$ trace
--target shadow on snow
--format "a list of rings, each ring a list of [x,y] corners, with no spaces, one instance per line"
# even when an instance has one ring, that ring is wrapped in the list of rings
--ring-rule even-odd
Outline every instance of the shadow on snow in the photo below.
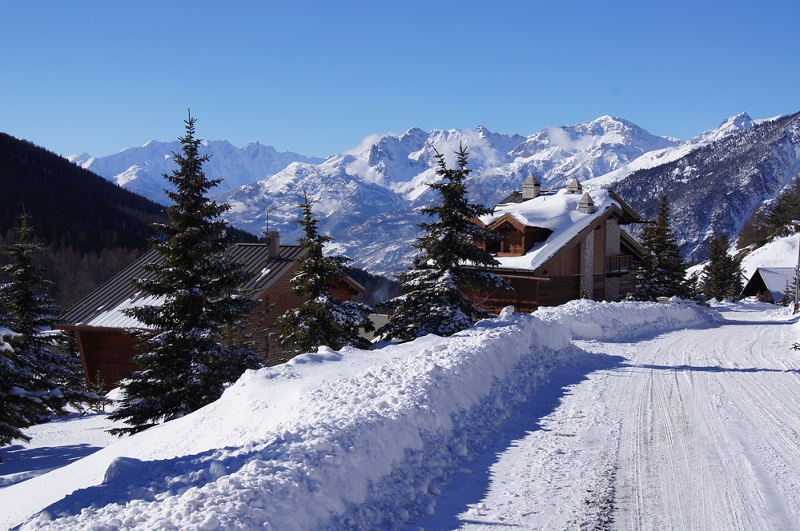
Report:
[[[435,514],[408,522],[410,528],[439,529],[456,529],[473,520],[460,516],[485,497],[489,489],[492,476],[491,468],[505,451],[514,446],[515,442],[537,431],[548,431],[542,425],[543,419],[554,412],[572,387],[586,380],[594,372],[605,370],[616,370],[623,366],[627,360],[621,356],[593,353],[575,347],[577,351],[575,362],[553,371],[545,382],[539,384],[530,398],[516,407],[501,429],[485,442],[485,448],[470,461],[464,463],[461,471],[449,478],[438,499]],[[481,519],[480,525],[501,527],[511,525],[503,522],[489,522]]]

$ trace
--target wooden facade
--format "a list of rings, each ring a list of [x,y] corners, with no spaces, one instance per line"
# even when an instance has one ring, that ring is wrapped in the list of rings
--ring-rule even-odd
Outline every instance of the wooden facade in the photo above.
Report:
[[[95,386],[100,378],[107,391],[138,367],[133,361],[137,342],[126,330],[140,327],[134,320],[124,315],[121,310],[138,305],[153,304],[134,288],[130,278],[145,278],[148,274],[141,266],[158,260],[157,253],[150,251],[62,315],[59,324],[56,328],[75,331],[81,355],[87,385]],[[258,303],[251,313],[248,326],[244,333],[253,350],[269,365],[284,362],[289,358],[275,344],[277,319],[288,310],[299,306],[307,299],[291,292],[290,281],[304,252],[299,246],[273,245],[271,249],[269,244],[239,244],[234,246],[231,259],[244,265],[251,278],[241,286],[242,292],[247,293]],[[348,277],[332,287],[331,294],[342,300],[349,300],[363,291],[363,287]]]
[[[513,291],[467,292],[473,303],[495,313],[510,305],[523,312],[532,312],[542,306],[556,306],[571,300],[582,298],[612,301],[622,300],[634,287],[637,267],[643,263],[646,253],[636,241],[619,226],[639,221],[639,215],[615,195],[608,191],[606,196],[598,196],[605,201],[601,210],[588,209],[585,216],[574,216],[575,224],[561,223],[555,231],[545,226],[537,226],[525,222],[523,199],[509,209],[512,213],[502,213],[504,204],[496,207],[500,212],[495,219],[490,219],[488,223],[476,222],[503,236],[503,242],[488,250],[483,242],[476,243],[495,255],[501,263],[499,267],[486,269],[504,278],[512,287]],[[538,250],[540,254],[528,262],[503,259],[510,257],[525,257]],[[561,199],[566,203],[578,205],[577,198]],[[551,192],[549,208],[556,195]],[[545,245],[551,245],[553,249],[543,250]],[[541,198],[531,200],[543,202]],[[536,208],[533,202],[529,208]]]

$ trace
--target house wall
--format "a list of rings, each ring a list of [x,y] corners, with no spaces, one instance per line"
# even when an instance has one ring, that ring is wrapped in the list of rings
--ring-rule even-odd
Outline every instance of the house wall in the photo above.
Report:
[[[262,297],[255,318],[251,319],[250,334],[255,340],[256,346],[252,349],[263,358],[266,364],[271,365],[284,362],[288,359],[284,351],[276,345],[277,331],[276,323],[279,318],[290,309],[297,308],[306,301],[305,297],[291,292],[290,280],[294,275],[296,265],[289,272],[276,281]]]
[[[77,329],[76,335],[81,353],[84,372],[87,383],[93,388],[97,383],[98,371],[104,383],[103,391],[109,391],[132,371],[138,369],[133,360],[137,340],[118,329]]]
[[[578,299],[581,295],[580,284],[580,275],[573,275],[571,276],[553,277],[546,281],[540,281],[540,286],[538,306],[556,306],[564,303],[570,300]]]
[[[91,385],[95,383],[98,370],[105,383],[105,390],[109,390],[115,386],[132,371],[138,368],[133,361],[137,340],[118,329],[80,328],[76,330],[87,382]],[[269,365],[285,362],[289,358],[276,344],[276,322],[280,316],[290,309],[298,307],[306,301],[305,297],[291,292],[289,284],[297,265],[277,280],[261,298],[258,305],[251,313],[250,322],[243,333],[244,337],[238,337],[237,342],[249,342],[249,347]],[[331,293],[342,300],[351,300],[352,289],[344,283],[333,288]]]
[[[291,291],[290,279],[294,276],[297,266],[296,265],[273,284],[261,298],[258,306],[251,314],[251,319],[246,331],[247,336],[252,343],[251,349],[262,358],[267,365],[272,365],[285,362],[289,359],[284,350],[277,346],[277,335],[278,331],[276,323],[281,316],[291,309],[297,308],[307,301],[305,296],[296,294]],[[344,301],[350,301],[356,292],[346,283],[342,283],[332,287],[330,292],[332,296]]]
[[[498,256],[520,256],[525,253],[525,249],[524,234],[509,226],[505,226],[498,232],[503,235],[504,239],[499,242],[499,247]]]
[[[620,255],[621,247],[621,239],[620,226],[618,220],[613,218],[608,218],[605,223],[605,230],[603,230],[605,242],[605,256],[608,257]],[[605,280],[603,291],[603,300],[614,301],[618,299],[620,295],[620,280],[618,276],[607,276]]]
[[[542,276],[553,277],[568,276],[580,274],[581,247],[580,242],[575,242],[558,257],[554,260],[550,262],[541,274]]]
[[[465,294],[470,300],[472,304],[494,313],[498,313],[507,306],[513,306],[517,311],[526,312],[533,312],[538,306],[538,281],[530,278],[516,278],[504,277],[509,284],[513,287],[513,290],[497,290],[487,291],[465,290]]]

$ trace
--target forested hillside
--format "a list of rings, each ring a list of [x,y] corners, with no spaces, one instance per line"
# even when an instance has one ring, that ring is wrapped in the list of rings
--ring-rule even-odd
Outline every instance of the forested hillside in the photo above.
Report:
[[[43,261],[49,277],[56,283],[53,295],[58,305],[64,310],[129,263],[148,247],[147,237],[152,236],[151,224],[165,219],[162,205],[125,190],[103,178],[70,162],[54,153],[28,142],[0,132],[0,244],[13,243],[20,214],[24,211],[29,215],[37,237],[50,251]],[[256,237],[242,232],[240,239],[253,242]]]
[[[706,259],[707,247],[715,232],[723,232],[734,242],[745,225],[750,225],[746,244],[762,241],[765,235],[754,234],[754,225],[763,224],[759,220],[772,211],[772,202],[784,192],[788,193],[800,171],[800,112],[768,121],[728,136],[694,151],[679,159],[662,165],[634,172],[615,186],[614,190],[647,219],[654,219],[661,196],[668,198],[673,228],[684,256],[691,263]],[[791,218],[792,214],[788,214],[783,218]]]

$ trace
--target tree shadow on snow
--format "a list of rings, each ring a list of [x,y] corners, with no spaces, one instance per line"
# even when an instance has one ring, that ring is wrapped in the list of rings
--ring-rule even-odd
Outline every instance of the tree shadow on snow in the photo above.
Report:
[[[800,370],[796,369],[776,369],[748,367],[730,367],[708,366],[676,365],[637,364],[630,367],[654,370],[660,370],[678,372],[689,371],[727,373],[757,373],[761,372],[780,373],[789,373],[800,374]]]
[[[46,471],[60,467],[89,455],[102,448],[86,444],[46,447],[26,448],[21,445],[14,445],[0,449],[0,458],[2,462],[0,466],[0,474],[5,475],[40,472]]]
[[[145,461],[129,457],[118,457],[112,461],[106,471],[104,480],[101,484],[76,490],[62,499],[43,509],[39,514],[47,514],[51,518],[75,516],[88,507],[101,507],[114,504],[123,505],[132,500],[153,501],[164,495],[176,495],[193,487],[200,487],[238,470],[250,459],[267,451],[280,442],[273,442],[259,451],[238,452],[239,448],[228,447],[170,459]]]
[[[509,527],[517,525],[501,521],[473,520],[461,516],[486,496],[492,479],[491,468],[505,451],[514,446],[516,442],[537,431],[548,431],[542,424],[543,419],[555,411],[573,386],[587,379],[594,372],[604,370],[615,370],[623,366],[627,360],[620,356],[587,352],[574,346],[577,351],[574,362],[551,372],[546,380],[538,384],[535,391],[529,399],[515,407],[509,418],[495,435],[487,440],[485,449],[479,452],[475,458],[464,466],[460,472],[450,477],[437,500],[435,514],[415,521],[411,527],[429,529],[456,529],[467,523],[496,527]]]

